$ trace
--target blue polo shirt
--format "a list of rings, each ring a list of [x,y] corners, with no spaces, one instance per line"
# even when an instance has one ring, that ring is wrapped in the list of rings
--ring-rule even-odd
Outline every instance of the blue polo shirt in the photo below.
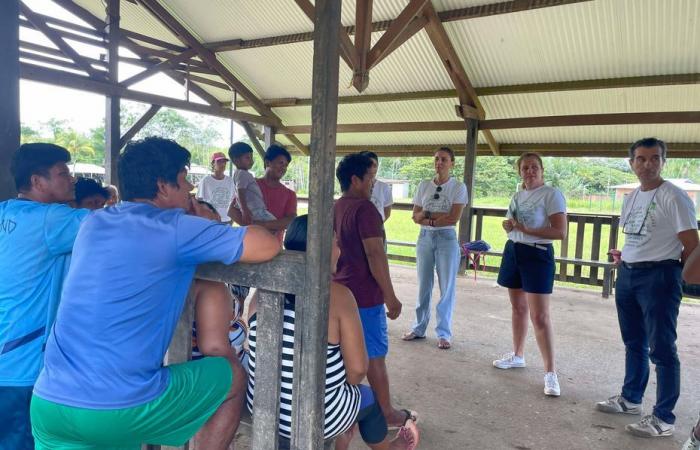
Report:
[[[43,356],[42,349],[54,319],[64,277],[73,245],[81,223],[90,211],[74,209],[62,204],[48,204],[22,199],[13,199],[0,203],[0,386],[32,386],[40,372]]]
[[[217,261],[229,264],[236,262],[242,254],[245,228],[239,228],[188,215],[181,209],[162,209],[146,203],[122,202],[118,205],[91,214],[84,223],[75,242],[71,265],[65,282],[55,326],[47,342],[45,364],[35,386],[34,393],[43,399],[69,406],[97,409],[116,409],[136,406],[149,402],[163,393],[168,384],[169,370],[161,365],[180,315],[197,265],[203,263]]]

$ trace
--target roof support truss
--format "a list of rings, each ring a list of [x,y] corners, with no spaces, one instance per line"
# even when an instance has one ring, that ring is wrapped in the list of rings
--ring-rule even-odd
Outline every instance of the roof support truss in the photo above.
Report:
[[[129,129],[120,139],[119,143],[119,147],[122,148],[154,117],[161,108],[161,105],[152,105]]]
[[[363,92],[369,84],[369,78],[368,55],[371,43],[371,27],[373,0],[356,0],[356,23],[355,46],[357,65],[354,67],[352,83],[358,92]]]
[[[429,0],[411,0],[398,17],[392,21],[388,28],[372,48],[367,58],[367,65],[369,70],[375,66],[419,31],[426,25],[427,19],[422,14],[423,9]]]

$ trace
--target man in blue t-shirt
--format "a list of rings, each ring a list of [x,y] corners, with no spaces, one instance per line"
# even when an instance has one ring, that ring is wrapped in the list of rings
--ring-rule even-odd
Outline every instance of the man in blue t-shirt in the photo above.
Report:
[[[34,448],[29,419],[29,408],[33,386],[41,368],[43,357],[42,350],[54,319],[65,271],[80,224],[89,211],[83,209],[77,210],[64,205],[74,199],[74,182],[66,163],[70,161],[70,153],[65,149],[52,144],[35,143],[22,145],[13,155],[11,170],[19,194],[16,199],[0,202],[0,449],[24,450]]]
[[[219,356],[163,367],[162,362],[185,302],[197,265],[208,262],[261,262],[273,258],[280,250],[278,239],[260,227],[236,228],[185,213],[191,208],[196,215],[203,207],[189,195],[193,187],[186,179],[191,153],[173,141],[160,138],[149,138],[128,144],[119,161],[119,175],[122,203],[94,212],[85,220],[76,241],[55,324],[46,346],[45,365],[36,383],[31,408],[32,427],[38,448],[94,449],[99,448],[140,449],[142,443],[180,446],[200,430],[198,448],[226,449],[234,436],[244,398],[245,374],[228,343],[230,299],[220,295],[197,295],[196,309],[200,350],[206,354]]]

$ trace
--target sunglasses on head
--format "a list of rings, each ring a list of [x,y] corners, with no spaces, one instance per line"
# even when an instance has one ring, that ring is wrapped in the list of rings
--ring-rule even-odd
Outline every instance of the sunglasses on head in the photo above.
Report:
[[[440,198],[440,194],[438,193],[442,192],[442,186],[438,186],[436,190],[436,192],[433,197],[436,200]]]

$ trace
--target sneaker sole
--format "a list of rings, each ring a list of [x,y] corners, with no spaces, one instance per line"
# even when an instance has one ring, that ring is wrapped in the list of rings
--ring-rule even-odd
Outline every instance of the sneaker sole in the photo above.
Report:
[[[547,396],[554,397],[558,397],[562,394],[559,392],[549,391],[549,392],[545,390],[544,393]]]
[[[603,412],[609,414],[618,414],[635,415],[639,415],[643,414],[641,409],[637,410],[626,410],[628,411],[620,410],[609,410],[604,408],[606,407],[602,407],[598,405],[596,405],[596,410],[600,412]]]
[[[514,368],[525,368],[526,366],[526,364],[519,365],[521,364],[513,365],[498,365],[495,363],[493,363],[493,366],[500,369],[505,370],[511,369]]]
[[[669,437],[673,436],[673,431],[670,431],[666,432],[656,435],[652,435],[647,433],[628,426],[625,427],[626,431],[635,436],[645,438]]]

